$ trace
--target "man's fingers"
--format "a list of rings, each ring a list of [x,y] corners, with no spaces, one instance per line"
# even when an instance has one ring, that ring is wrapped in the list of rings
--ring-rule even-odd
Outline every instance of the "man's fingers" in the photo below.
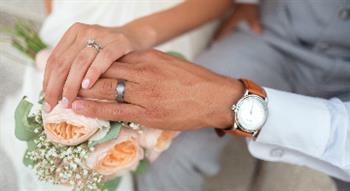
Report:
[[[96,50],[92,48],[86,47],[78,54],[73,63],[70,70],[66,81],[63,90],[62,99],[62,103],[64,107],[70,107],[71,102],[75,99],[77,95],[80,88],[80,85],[87,70],[90,65],[94,59],[97,53],[97,51]]]
[[[135,64],[131,64],[120,62],[114,62],[103,75],[101,76],[105,78],[122,79],[130,81],[137,82],[139,81],[141,76],[137,69],[136,70]]]
[[[142,118],[145,109],[139,106],[130,104],[110,103],[103,102],[99,102],[84,100],[77,100],[73,102],[72,107],[74,111],[78,114],[80,114],[89,117],[102,119],[116,121],[130,121],[132,122],[141,123],[140,118]]]
[[[100,51],[91,65],[88,70],[84,79],[85,85],[83,82],[82,84],[82,88],[86,89],[92,87],[92,86],[97,80],[112,64],[115,61],[124,55],[130,52],[131,51],[130,46],[127,41],[122,39],[118,39],[108,44]]]
[[[102,100],[116,101],[117,93],[116,89],[118,80],[114,79],[109,79],[103,78],[105,79],[100,79],[89,89],[81,89],[79,92],[79,96],[83,98],[95,99]],[[125,84],[124,99],[127,103],[138,104],[137,96],[138,94],[138,87],[139,85],[135,83],[127,81],[125,81]]]

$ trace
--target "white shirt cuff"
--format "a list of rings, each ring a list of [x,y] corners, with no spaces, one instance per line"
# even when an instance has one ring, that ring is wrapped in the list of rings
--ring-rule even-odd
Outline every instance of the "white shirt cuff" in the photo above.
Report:
[[[255,141],[249,141],[249,144],[259,143],[277,146],[290,149],[316,157],[320,157],[326,149],[330,133],[331,116],[327,107],[326,100],[293,94],[270,89],[266,89],[269,101],[268,105],[269,111],[269,115],[266,122]],[[249,149],[253,155],[258,154],[256,149]],[[252,148],[253,144],[248,147]]]

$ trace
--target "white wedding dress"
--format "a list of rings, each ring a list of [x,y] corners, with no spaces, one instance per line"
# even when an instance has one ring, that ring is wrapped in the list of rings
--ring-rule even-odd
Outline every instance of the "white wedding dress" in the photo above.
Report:
[[[53,1],[53,12],[45,21],[40,32],[40,36],[49,46],[54,47],[64,33],[73,23],[78,22],[108,26],[120,26],[136,18],[161,10],[171,7],[181,2],[177,0],[121,0],[117,1],[107,0],[92,0],[88,1],[84,0],[76,0],[74,1],[64,0]],[[16,95],[6,98],[5,103],[1,109],[0,122],[2,124],[0,130],[0,144],[12,161],[15,167],[17,178],[18,187],[20,191],[56,191],[69,190],[69,188],[60,186],[56,186],[40,182],[36,178],[31,169],[25,167],[22,163],[22,157],[26,147],[25,143],[16,139],[14,135],[14,111],[17,104],[22,96],[26,95],[32,102],[36,102],[41,88],[43,72],[32,67],[28,67],[24,75],[23,87]],[[215,24],[211,24],[176,39],[157,48],[166,51],[177,51],[185,55],[188,59],[192,59],[206,46],[212,32]],[[133,191],[133,184],[131,175],[126,175],[123,179],[117,191]]]

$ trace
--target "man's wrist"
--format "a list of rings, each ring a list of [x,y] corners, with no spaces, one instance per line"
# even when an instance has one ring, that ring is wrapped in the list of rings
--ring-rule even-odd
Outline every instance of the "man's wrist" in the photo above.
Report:
[[[218,102],[222,105],[218,105],[218,108],[217,115],[214,120],[215,122],[214,128],[225,129],[232,126],[234,122],[234,116],[232,112],[232,105],[237,103],[238,100],[243,96],[244,92],[245,89],[243,84],[238,80],[234,79],[228,79],[227,86],[225,93],[222,94],[222,101]]]

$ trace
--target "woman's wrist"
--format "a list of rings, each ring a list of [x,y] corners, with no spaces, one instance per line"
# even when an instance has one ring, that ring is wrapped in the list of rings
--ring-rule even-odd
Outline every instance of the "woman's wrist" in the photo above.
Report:
[[[133,49],[136,50],[142,50],[146,49],[151,48],[157,44],[157,38],[156,31],[150,26],[145,24],[137,23],[135,20],[135,23],[133,22],[127,24],[121,27],[118,27],[117,31],[121,32],[122,33],[131,41]]]

